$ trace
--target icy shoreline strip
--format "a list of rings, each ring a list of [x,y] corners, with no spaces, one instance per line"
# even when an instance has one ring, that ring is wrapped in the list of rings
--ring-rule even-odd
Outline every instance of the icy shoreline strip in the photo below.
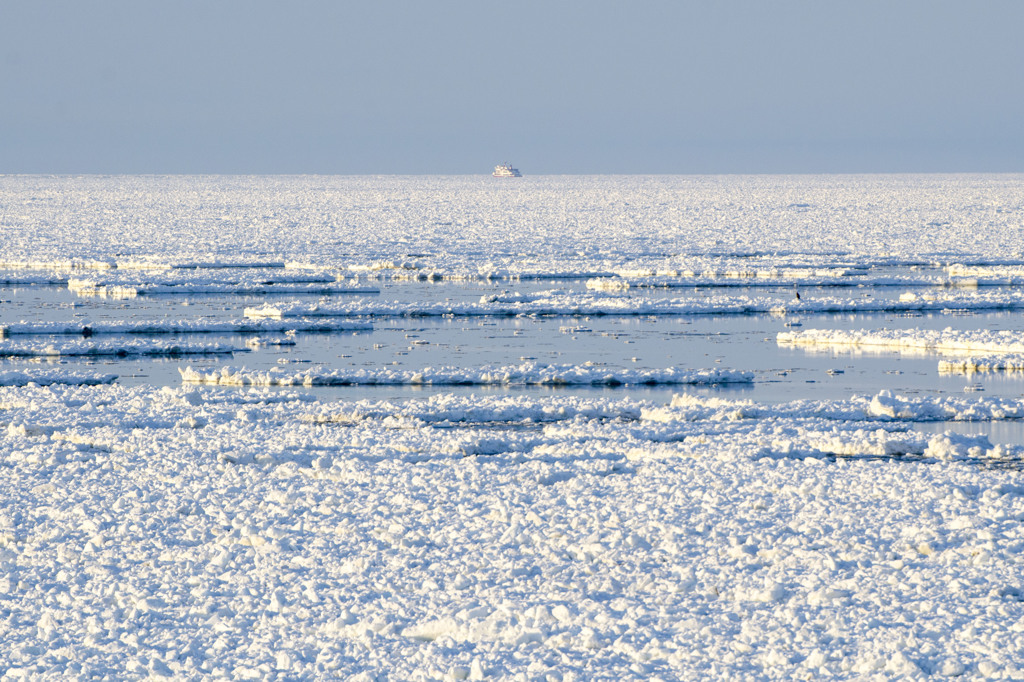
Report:
[[[785,331],[777,334],[777,343],[781,345],[802,346],[840,346],[890,348],[904,350],[928,351],[953,354],[969,352],[1024,353],[1024,334],[1012,331],[967,330],[956,330],[948,328],[941,330],[924,330],[920,329],[904,330],[858,330],[854,331],[818,329],[798,331]]]
[[[0,357],[14,358],[25,357],[108,357],[151,356],[214,355],[228,355],[236,353],[249,352],[249,348],[217,343],[200,343],[178,344],[161,341],[143,340],[129,340],[121,342],[95,342],[80,340],[72,340],[42,345],[31,345],[18,342],[0,341]]]
[[[223,322],[196,320],[168,320],[155,322],[102,322],[98,323],[36,322],[22,322],[0,327],[0,338],[17,335],[77,335],[88,336],[98,334],[137,334],[141,335],[176,334],[257,334],[288,331],[322,333],[341,332],[372,331],[373,324],[361,322],[314,322],[295,320],[276,322],[265,320],[240,320]]]
[[[277,368],[267,371],[253,371],[242,368],[223,367],[219,371],[204,373],[190,367],[179,370],[183,383],[241,386],[292,386],[402,385],[467,386],[604,386],[697,384],[748,383],[753,381],[753,373],[727,370],[688,370],[673,368],[657,370],[623,370],[605,367],[527,363],[519,366],[487,367],[472,369],[453,367],[426,368],[419,371],[405,370],[359,369],[323,371],[315,369],[293,372]]]
[[[93,386],[113,383],[117,379],[117,375],[58,369],[27,369],[25,370],[16,370],[0,371],[0,386],[13,387],[23,387],[33,384],[40,386],[63,385],[82,385]]]

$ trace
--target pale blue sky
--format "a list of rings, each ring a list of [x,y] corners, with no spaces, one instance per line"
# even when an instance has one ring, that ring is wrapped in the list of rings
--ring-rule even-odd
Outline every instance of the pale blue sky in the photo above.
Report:
[[[1024,1],[954,2],[941,1],[575,2],[504,0],[497,2],[175,1],[0,0],[0,173],[483,173],[507,158],[528,174],[958,171],[1024,171]]]

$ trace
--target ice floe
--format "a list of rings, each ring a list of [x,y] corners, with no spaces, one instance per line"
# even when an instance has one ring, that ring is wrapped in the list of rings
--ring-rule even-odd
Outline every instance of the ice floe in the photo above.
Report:
[[[999,355],[984,357],[973,357],[951,360],[940,360],[938,368],[941,373],[968,373],[990,371],[1024,371],[1024,354],[1015,354]]]
[[[1018,331],[974,330],[958,330],[948,327],[942,330],[910,329],[845,330],[815,329],[777,333],[777,342],[781,345],[804,346],[838,346],[871,347],[889,349],[923,351],[952,354],[960,354],[974,352],[1005,353],[1024,353],[1024,333]]]
[[[13,387],[29,386],[34,385],[40,386],[61,385],[92,385],[109,384],[116,380],[117,375],[85,371],[70,370],[55,368],[31,368],[19,370],[0,369],[0,386]]]
[[[95,280],[75,279],[68,280],[68,288],[80,296],[96,296],[112,298],[131,298],[139,295],[156,296],[237,295],[315,295],[324,296],[357,294],[362,295],[379,294],[381,289],[349,282],[327,281],[305,281],[300,278],[276,280],[261,279],[250,282],[231,282],[223,283],[206,281],[174,283],[132,284],[113,284],[101,283]]]
[[[112,356],[116,357],[147,356],[222,355],[247,352],[249,348],[219,343],[170,343],[166,341],[143,339],[130,339],[121,341],[103,341],[65,340],[43,344],[4,340],[0,340],[0,357],[39,357],[78,356],[93,357]]]
[[[848,399],[827,401],[798,400],[775,404],[682,394],[675,396],[668,406],[644,410],[642,417],[645,421],[672,422],[709,421],[713,422],[758,419],[817,419],[839,421],[902,421],[906,422],[1024,420],[1024,400],[998,399],[971,399],[949,396],[937,397],[903,396],[884,390],[873,396],[852,396]]]
[[[1017,264],[1013,265],[968,265],[957,263],[946,266],[946,270],[950,277],[968,278],[981,282],[988,282],[1004,284],[1019,284],[1024,283],[1024,265]]]
[[[720,369],[689,370],[677,368],[637,370],[625,370],[611,367],[580,365],[553,365],[528,362],[518,366],[464,368],[460,367],[429,367],[419,370],[364,369],[328,370],[313,368],[296,372],[281,368],[264,371],[252,371],[241,368],[224,367],[214,372],[203,372],[189,367],[180,370],[183,383],[247,386],[292,386],[401,385],[492,386],[602,386],[749,383],[753,380],[753,373]]]
[[[71,335],[120,334],[156,335],[181,334],[256,334],[294,331],[321,332],[368,331],[373,329],[370,323],[343,321],[314,321],[290,320],[286,323],[263,320],[230,320],[226,321],[195,319],[169,319],[167,320],[141,321],[135,320],[91,322],[67,322],[47,321],[14,323],[0,326],[0,339],[6,336],[57,335]]]
[[[428,302],[376,301],[360,299],[349,302],[312,304],[299,301],[285,302],[245,308],[244,314],[249,319],[305,317],[433,317],[456,316],[466,317],[559,316],[625,316],[658,315],[665,316],[838,313],[898,312],[960,310],[1024,310],[1024,298],[1014,291],[970,295],[938,293],[924,295],[906,294],[898,299],[821,296],[796,299],[792,293],[770,296],[721,296],[661,298],[625,295],[626,289],[616,286],[593,294],[550,292],[499,294],[486,295],[476,302],[438,301]]]
[[[792,287],[837,288],[842,289],[871,287],[884,289],[898,287],[931,288],[946,287],[977,287],[980,280],[973,278],[969,280],[938,275],[916,276],[875,273],[866,268],[853,270],[822,268],[811,269],[781,268],[754,270],[659,271],[631,270],[616,270],[614,277],[597,277],[587,280],[587,288],[599,289],[639,287],[646,288],[687,288],[698,287],[731,288],[769,288]],[[1010,283],[1003,281],[985,281],[984,283],[1004,285]]]
[[[940,359],[938,366],[939,373],[969,373],[985,371],[1013,371],[1024,370],[1024,334],[1018,331],[1002,330],[955,330],[948,327],[942,330],[902,329],[862,330],[809,330],[777,333],[777,343],[782,346],[868,349],[880,351],[890,350],[915,354],[933,353],[957,356],[973,353],[984,353],[988,355]]]

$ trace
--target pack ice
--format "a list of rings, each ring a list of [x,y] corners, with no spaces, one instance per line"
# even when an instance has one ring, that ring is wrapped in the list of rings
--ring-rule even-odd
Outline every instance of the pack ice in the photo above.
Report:
[[[624,355],[613,363],[520,361],[328,367],[315,357],[274,369],[237,367],[205,355],[243,352],[255,363],[268,347],[360,331],[372,340],[436,317],[455,333],[500,318],[581,329],[595,317],[624,317],[640,326],[666,318],[811,317],[816,329],[769,337],[761,348],[787,344],[911,349],[949,360],[996,358],[1008,366],[1020,352],[1024,178],[1015,175],[965,176],[533,177],[496,185],[490,177],[1,177],[0,188],[0,409],[0,674],[11,679],[140,679],[563,680],[1024,678],[1024,447],[952,426],[1015,424],[1024,418],[1024,399],[1017,395],[894,390],[884,384],[834,399],[746,399],[736,386],[772,385],[774,374],[721,365],[699,356],[687,368]],[[885,314],[969,314],[1003,310],[1006,328],[931,330],[917,317],[884,329]],[[169,383],[126,382],[124,362],[169,362],[181,372]],[[871,312],[884,322],[858,332],[846,316]],[[393,392],[372,399],[345,392],[372,383]],[[26,305],[25,287],[58,302]],[[628,387],[667,386],[663,393],[626,393]],[[135,320],[138,309],[171,311]]]

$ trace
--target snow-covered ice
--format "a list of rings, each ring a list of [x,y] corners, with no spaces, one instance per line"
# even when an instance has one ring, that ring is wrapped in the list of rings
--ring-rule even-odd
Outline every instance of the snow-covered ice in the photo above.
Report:
[[[931,676],[950,670],[1012,678],[1020,674],[1024,626],[1024,586],[1019,569],[1024,511],[1023,448],[994,447],[982,437],[924,434],[868,419],[870,409],[835,407],[826,418],[783,407],[773,416],[738,416],[744,406],[680,398],[665,406],[610,399],[439,396],[398,404],[312,401],[302,393],[109,387],[3,389],[4,513],[0,554],[5,669],[30,676],[122,674],[141,676],[461,678],[471,668],[488,677],[513,678],[532,670],[568,679],[589,679],[598,671],[625,678]],[[963,411],[964,406],[908,401],[913,415]]]
[[[945,373],[967,373],[983,371],[1024,370],[1024,331],[958,330],[947,328],[942,330],[822,330],[818,329],[780,332],[776,341],[781,345],[812,347],[845,347],[917,353],[936,353],[960,357],[939,360],[938,371]],[[971,353],[985,353],[988,355],[963,357]]]
[[[434,317],[455,316],[472,317],[495,316],[629,316],[656,315],[666,316],[835,313],[900,312],[955,310],[1024,310],[1024,299],[1016,292],[998,292],[970,295],[954,294],[904,295],[896,299],[877,298],[819,297],[812,300],[794,299],[791,292],[773,296],[738,296],[712,295],[698,299],[690,297],[658,298],[623,294],[630,288],[613,279],[611,284],[594,285],[592,279],[587,281],[587,288],[598,293],[540,292],[526,295],[517,293],[488,295],[475,302],[426,302],[372,301],[360,299],[343,303],[310,303],[299,301],[271,303],[245,309],[244,316],[250,319],[280,319],[292,317]]]
[[[0,370],[0,386],[29,386],[33,385],[44,386],[65,384],[70,385],[90,385],[109,384],[116,380],[117,375],[84,371],[68,370],[53,368],[34,368],[21,370]]]
[[[869,347],[902,350],[923,351],[950,354],[960,354],[974,352],[999,353],[1024,353],[1024,332],[1003,330],[956,330],[948,327],[942,330],[906,330],[902,329],[858,330],[839,330],[815,329],[781,332],[776,336],[779,344],[799,346],[840,346]]]
[[[970,378],[939,376],[934,358],[968,370],[1017,368],[1024,353],[1024,177],[969,176],[535,177],[497,185],[488,177],[1,177],[0,191],[0,394],[0,677],[38,679],[86,678],[444,680],[1023,678],[1024,667],[1024,438],[1001,440],[966,427],[1024,426],[1024,396],[1014,372]],[[805,352],[813,347],[913,350],[926,358],[828,357]],[[246,369],[202,353],[245,352]],[[802,392],[829,382],[846,388],[838,397]]]
[[[257,334],[294,331],[319,332],[372,331],[372,325],[358,322],[290,321],[285,324],[262,320],[240,320],[216,321],[180,319],[170,320],[112,322],[91,322],[87,321],[70,323],[52,321],[28,322],[24,321],[0,326],[0,338],[11,336],[44,336],[59,335],[90,336],[98,334],[139,335],[208,334]]]
[[[1024,354],[1016,353],[1012,354],[964,358],[953,360],[940,360],[939,365],[939,371],[949,373],[968,373],[984,371],[1019,371],[1024,370]]]
[[[126,283],[118,284],[93,279],[68,279],[67,287],[81,297],[96,296],[114,298],[132,298],[140,295],[155,296],[238,295],[304,295],[308,296],[361,295],[377,294],[381,291],[378,287],[362,286],[356,283],[311,277],[298,276],[285,278],[254,278],[250,281],[212,281],[207,277],[197,283],[194,275],[188,279],[180,277],[175,281],[168,282],[164,280],[151,283],[139,283],[138,278],[119,278]]]
[[[244,386],[290,386],[295,385],[316,386],[374,385],[509,386],[600,386],[611,387],[629,385],[728,384],[752,382],[753,376],[749,372],[715,369],[694,371],[671,368],[660,370],[626,370],[602,366],[554,365],[531,362],[516,366],[483,367],[470,369],[452,366],[400,371],[384,369],[341,371],[303,370],[298,372],[277,368],[264,372],[250,371],[243,368],[223,367],[216,372],[202,373],[190,367],[180,370],[184,383]]]
[[[159,340],[141,339],[129,339],[122,341],[106,341],[64,340],[44,344],[5,340],[0,340],[0,358],[9,357],[35,357],[86,356],[90,357],[113,356],[117,357],[140,356],[222,355],[247,352],[249,348],[220,343],[176,343]]]

